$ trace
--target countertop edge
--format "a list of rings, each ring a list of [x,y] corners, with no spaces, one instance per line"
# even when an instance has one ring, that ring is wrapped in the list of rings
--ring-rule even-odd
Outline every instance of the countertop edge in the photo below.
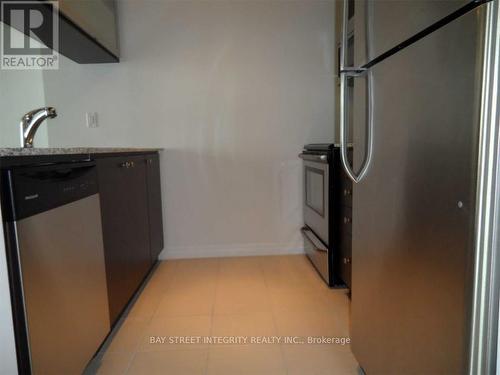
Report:
[[[30,149],[0,148],[0,168],[3,169],[37,164],[73,162],[89,160],[95,158],[101,158],[117,156],[131,156],[135,155],[159,153],[165,150],[162,148],[36,148]]]
[[[7,157],[41,156],[54,155],[73,155],[88,154],[92,155],[97,154],[110,154],[131,153],[135,153],[158,152],[163,151],[163,148],[139,148],[125,147],[121,148],[115,147],[70,147],[66,148],[0,148],[0,158]]]

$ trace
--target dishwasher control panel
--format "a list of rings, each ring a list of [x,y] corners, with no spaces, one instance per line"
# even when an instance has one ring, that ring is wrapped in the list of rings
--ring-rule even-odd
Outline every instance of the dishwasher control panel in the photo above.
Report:
[[[2,177],[3,183],[2,189],[8,189],[10,198],[2,204],[6,204],[6,221],[13,221],[19,220],[72,202],[98,193],[97,174],[94,162],[80,162],[78,163],[66,163],[36,166],[32,167],[20,167],[5,171]]]

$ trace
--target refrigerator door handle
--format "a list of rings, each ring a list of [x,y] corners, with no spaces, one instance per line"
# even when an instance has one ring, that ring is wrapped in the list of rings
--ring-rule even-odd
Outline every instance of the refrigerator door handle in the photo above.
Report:
[[[345,67],[346,59],[347,31],[348,0],[344,0],[343,7],[343,21],[340,52],[340,135],[341,157],[342,163],[346,173],[354,183],[359,183],[365,176],[369,169],[371,163],[373,151],[373,80],[372,71],[363,67]],[[349,163],[347,155],[347,148],[348,144],[346,128],[347,117],[346,102],[347,77],[353,78],[362,76],[367,76],[368,104],[368,115],[367,138],[365,145],[365,158],[359,172],[355,172]]]

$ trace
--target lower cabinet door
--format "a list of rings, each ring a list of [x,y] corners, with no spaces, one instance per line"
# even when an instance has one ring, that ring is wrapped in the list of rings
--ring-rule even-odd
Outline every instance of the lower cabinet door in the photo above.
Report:
[[[164,245],[163,229],[162,210],[161,186],[159,154],[151,154],[146,156],[148,196],[149,220],[150,243],[151,249],[151,259],[152,263],[156,262],[160,253],[163,249]]]
[[[151,263],[149,232],[147,170],[144,156],[124,157],[114,157],[97,159],[103,231],[110,316],[111,324],[114,324],[150,269]]]

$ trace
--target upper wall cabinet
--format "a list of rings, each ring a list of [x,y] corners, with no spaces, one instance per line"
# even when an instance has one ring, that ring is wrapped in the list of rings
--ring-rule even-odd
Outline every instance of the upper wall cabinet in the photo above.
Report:
[[[61,16],[61,53],[74,60],[80,63],[95,63],[118,62],[119,52],[117,29],[116,4],[114,0],[59,0],[59,9]]]
[[[59,38],[53,38],[52,22],[33,27],[31,18],[27,23],[24,15],[24,20],[14,17],[12,12],[2,12],[2,21],[31,37],[35,36],[50,48],[57,49],[59,53],[80,64],[109,63],[119,62],[119,53],[116,8],[115,0],[58,0],[59,10],[57,17],[59,21]],[[52,19],[52,6],[45,4],[39,4],[18,0],[12,6],[21,9],[17,13],[27,14],[36,13],[42,13],[42,19]]]

